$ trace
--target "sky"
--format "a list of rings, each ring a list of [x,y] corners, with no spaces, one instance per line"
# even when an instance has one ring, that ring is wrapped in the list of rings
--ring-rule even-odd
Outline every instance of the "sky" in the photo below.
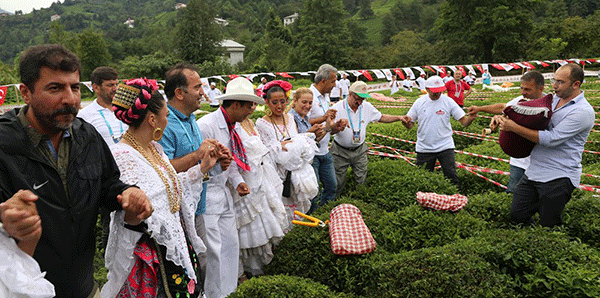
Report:
[[[53,2],[57,2],[59,0],[0,0],[0,8],[13,13],[17,10],[22,10],[25,14],[31,12],[33,8],[37,9],[50,7]]]

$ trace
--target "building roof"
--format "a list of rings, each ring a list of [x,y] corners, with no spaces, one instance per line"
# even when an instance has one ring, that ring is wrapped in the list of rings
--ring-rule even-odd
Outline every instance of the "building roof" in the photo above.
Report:
[[[245,48],[245,46],[232,40],[227,39],[220,42],[220,45],[228,50],[242,50],[242,52]]]

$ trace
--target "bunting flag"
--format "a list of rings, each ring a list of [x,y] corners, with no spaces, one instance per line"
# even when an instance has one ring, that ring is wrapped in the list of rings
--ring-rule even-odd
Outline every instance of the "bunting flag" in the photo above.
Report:
[[[371,75],[368,70],[361,70],[358,72],[361,72],[369,81],[373,81],[373,79]]]
[[[508,65],[515,69],[519,69],[522,67],[518,65],[519,64],[513,63],[508,63]]]
[[[520,62],[515,62],[517,63],[513,63],[515,64],[522,68],[526,69],[527,67],[527,66]]]
[[[489,73],[489,68],[488,64],[481,64],[481,66],[483,69],[488,71]]]
[[[8,89],[8,86],[0,86],[0,105],[2,105],[4,104]]]
[[[410,79],[414,80],[415,78],[415,76],[412,70],[408,67],[404,68],[401,69],[407,74]]]
[[[420,74],[424,74],[425,72],[421,67],[417,66],[415,67],[411,67],[419,71]]]
[[[462,72],[463,76],[463,77],[468,75],[467,74],[467,73],[464,67],[459,65],[459,66],[456,67]]]
[[[201,85],[204,92],[206,95],[210,90],[210,88],[208,78],[201,78]]]
[[[545,62],[537,60],[534,60],[530,62],[533,62],[544,67],[544,68],[549,66],[549,64]]]
[[[437,66],[437,67],[440,71],[440,76],[443,78],[447,76],[448,75],[446,70],[444,66]]]
[[[361,72],[354,70],[350,70],[349,72],[353,74],[356,78],[360,77],[362,74]]]
[[[529,62],[522,62],[522,65],[523,63],[526,67],[527,65],[527,68],[531,69],[535,69],[535,66]]]
[[[384,73],[377,69],[369,70],[372,72],[376,75],[377,79],[383,79],[387,77],[384,74]]]
[[[83,84],[93,93],[94,91],[92,85],[93,84],[89,81],[85,81],[87,82],[80,82]]]
[[[392,80],[392,74],[390,70],[388,69],[381,69],[381,70],[385,75],[387,80],[390,81]]]
[[[217,79],[218,79],[224,82],[226,82],[224,78],[223,80],[223,77],[219,75],[215,75],[217,76],[213,76],[206,78],[208,79],[212,79],[210,78]],[[246,78],[250,79],[249,76]]]
[[[469,71],[469,73],[473,73],[474,75],[476,73],[472,65],[465,65],[465,66]]]
[[[277,72],[276,74],[282,77],[287,78],[294,79],[294,77],[285,72]]]
[[[499,70],[506,70],[504,67],[499,64],[491,64],[492,66],[493,67]]]
[[[452,73],[455,73],[457,70],[456,66],[446,66],[452,70]]]
[[[405,78],[404,74],[403,73],[399,68],[394,68],[396,69],[393,69],[396,74],[397,74],[400,79],[404,80]]]
[[[598,61],[595,59],[587,59],[588,62],[592,63],[596,63]]]
[[[259,75],[257,74],[247,74],[249,75],[244,75],[248,80],[253,81],[254,79],[255,78]]]
[[[340,74],[340,76],[347,75],[345,76],[349,76],[349,74],[344,71],[340,71],[342,70],[338,71],[338,74]]]
[[[570,63],[565,60],[555,60],[556,64],[557,63],[561,66]]]
[[[233,74],[231,74],[227,76],[231,79],[231,80],[236,78],[240,76]]]
[[[477,65],[473,65],[482,73],[484,72],[484,67],[483,69],[482,65],[476,64]]]
[[[436,73],[436,69],[435,71],[431,66],[427,65],[428,66],[423,66],[426,68],[430,70],[434,73]]]

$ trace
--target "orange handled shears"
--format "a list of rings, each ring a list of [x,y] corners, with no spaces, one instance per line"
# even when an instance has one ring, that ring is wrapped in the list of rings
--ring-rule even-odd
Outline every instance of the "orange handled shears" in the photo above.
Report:
[[[310,221],[310,222],[298,220],[292,220],[293,224],[306,226],[313,227],[318,227],[316,226],[324,227],[330,222],[327,220],[324,222],[314,217],[305,214],[295,209],[294,214],[304,218]]]

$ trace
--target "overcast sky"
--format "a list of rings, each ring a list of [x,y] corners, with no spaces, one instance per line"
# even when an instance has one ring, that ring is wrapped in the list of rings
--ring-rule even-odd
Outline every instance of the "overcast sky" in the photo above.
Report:
[[[17,10],[22,10],[24,14],[31,12],[33,8],[37,9],[50,7],[53,2],[57,2],[59,0],[0,0],[0,8],[13,13]]]

